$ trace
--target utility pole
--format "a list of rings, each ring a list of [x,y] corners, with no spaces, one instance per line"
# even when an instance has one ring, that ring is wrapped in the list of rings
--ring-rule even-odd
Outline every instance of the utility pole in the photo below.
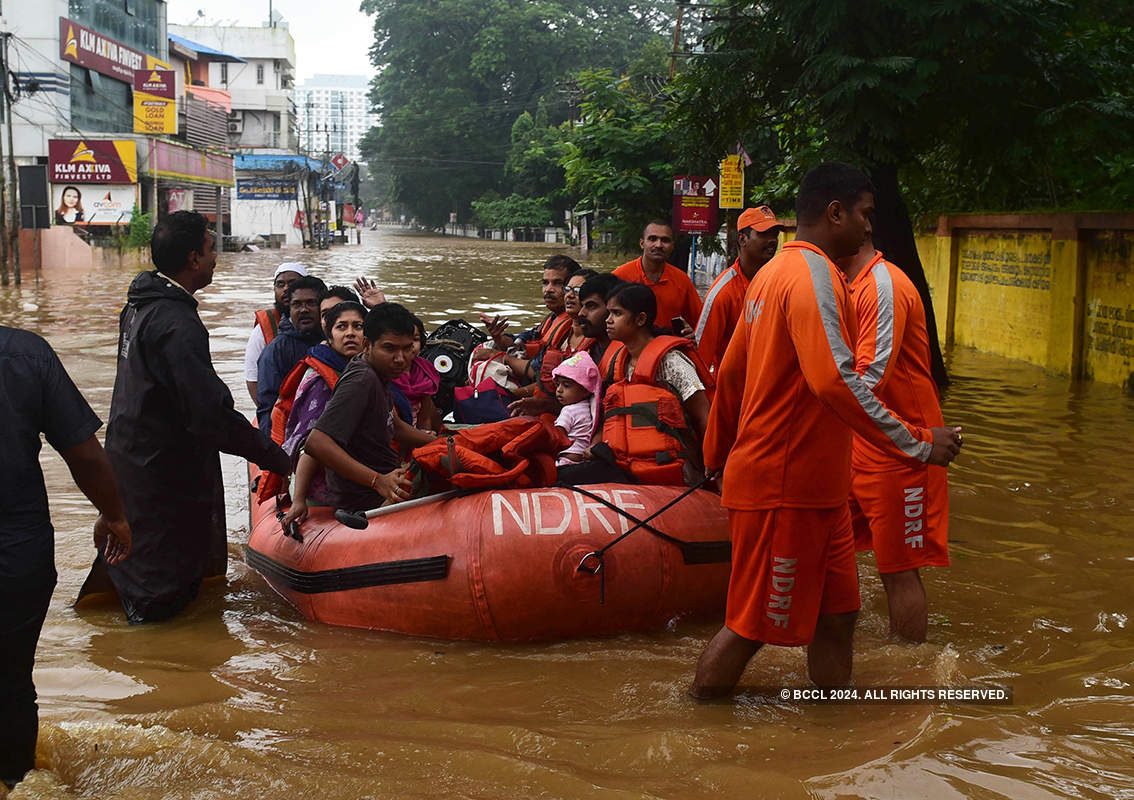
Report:
[[[8,286],[10,282],[9,269],[7,225],[7,197],[5,176],[3,166],[3,139],[0,135],[0,261],[2,265],[0,269],[0,285]],[[2,97],[3,93],[0,93],[0,122],[6,121],[9,115],[5,110]],[[0,66],[6,67],[6,64]]]
[[[676,63],[681,41],[681,29],[683,17],[684,5],[683,0],[678,0],[676,21],[669,73],[669,79],[673,80],[676,73]]]
[[[18,238],[19,234],[19,226],[18,182],[16,165],[14,156],[12,102],[10,88],[8,48],[11,34],[6,32],[1,34],[2,42],[0,49],[0,76],[4,79],[1,94],[4,107],[4,115],[7,119],[8,157],[12,217],[8,229],[9,248],[12,252],[14,281],[19,286],[21,282],[21,268]]]

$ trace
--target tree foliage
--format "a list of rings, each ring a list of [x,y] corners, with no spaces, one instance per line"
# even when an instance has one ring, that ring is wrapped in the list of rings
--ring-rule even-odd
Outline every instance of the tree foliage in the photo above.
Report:
[[[583,210],[594,211],[605,226],[617,233],[622,244],[635,243],[643,220],[656,217],[668,218],[672,201],[672,177],[675,163],[671,131],[665,120],[668,99],[607,70],[584,72],[578,80],[585,93],[582,103],[582,123],[568,142],[564,163],[568,188],[578,196]]]
[[[440,225],[452,211],[467,214],[471,200],[489,189],[507,188],[505,169],[512,146],[510,132],[519,114],[536,111],[540,98],[546,99],[554,125],[566,118],[568,97],[556,83],[584,66],[621,68],[667,20],[656,4],[621,0],[472,0],[362,0],[362,10],[374,16],[375,41],[370,56],[378,72],[370,95],[382,123],[362,141],[363,155],[373,169],[387,169],[393,177],[392,195],[428,225]]]
[[[488,228],[509,229],[547,226],[553,224],[553,212],[550,204],[547,200],[537,197],[526,197],[514,193],[502,199],[496,192],[488,192],[479,199],[472,202],[473,218],[477,225]]]
[[[897,168],[915,210],[924,214],[953,210],[1016,210],[1039,207],[1113,207],[1130,205],[1129,163],[1134,141],[1131,98],[1134,58],[1128,0],[1117,4],[1055,0],[864,0],[853,5],[837,0],[757,0],[727,3],[730,13],[705,32],[706,54],[679,80],[680,108],[673,121],[691,132],[690,146],[721,145],[732,135],[774,132],[772,168],[761,171],[757,185],[777,195],[789,194],[806,168],[824,158],[843,158],[872,170],[884,166]]]

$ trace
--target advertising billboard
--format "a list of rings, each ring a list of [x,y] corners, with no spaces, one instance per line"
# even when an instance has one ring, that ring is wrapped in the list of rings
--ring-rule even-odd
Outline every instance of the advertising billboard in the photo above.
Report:
[[[133,83],[135,71],[159,67],[169,69],[170,65],[153,56],[141,52],[65,17],[59,17],[59,35],[60,57],[70,62],[127,83]]]
[[[175,75],[173,70],[152,69],[135,72],[133,81],[134,95],[134,132],[149,134],[176,134],[178,130]]]
[[[49,143],[49,182],[54,183],[75,183],[126,184],[137,183],[137,159],[136,146],[134,140],[92,140],[70,139],[65,140],[51,139]]]
[[[94,186],[78,184],[54,184],[52,188],[53,223],[57,225],[129,225],[137,198],[136,186]]]
[[[673,182],[673,223],[676,232],[684,234],[714,234],[719,227],[716,197],[717,184],[708,176],[676,175]]]
[[[722,159],[720,163],[720,180],[718,206],[722,209],[744,208],[743,188],[744,174],[740,155],[731,155]]]
[[[241,178],[236,180],[236,198],[241,199],[284,200],[295,201],[297,194],[297,188],[295,180],[287,180],[260,178]]]

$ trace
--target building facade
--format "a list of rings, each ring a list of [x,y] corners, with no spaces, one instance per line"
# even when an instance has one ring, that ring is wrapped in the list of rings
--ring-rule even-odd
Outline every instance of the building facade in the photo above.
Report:
[[[116,239],[115,233],[130,222],[136,209],[159,218],[178,209],[203,212],[221,230],[227,229],[228,195],[234,185],[233,162],[227,151],[227,93],[210,88],[205,79],[211,61],[239,61],[212,50],[205,52],[168,40],[165,1],[153,0],[41,0],[35,3],[5,3],[0,27],[7,35],[12,94],[10,112],[2,124],[11,127],[12,153],[17,166],[21,261],[27,251],[47,264],[55,246],[71,253]],[[5,182],[14,180],[4,159]]]
[[[295,102],[299,117],[299,134],[301,145],[308,153],[329,156],[342,152],[350,161],[360,161],[359,142],[369,129],[377,124],[378,116],[371,112],[368,98],[369,82],[365,76],[316,74],[302,83],[295,91]]]
[[[297,134],[297,115],[293,97],[296,62],[295,45],[285,21],[279,19],[273,26],[249,27],[225,27],[198,25],[169,25],[170,33],[238,57],[239,63],[230,62],[212,63],[209,67],[209,85],[225,91],[231,96],[231,108],[227,125],[229,149],[243,154],[263,151],[283,153],[296,152],[300,144]]]

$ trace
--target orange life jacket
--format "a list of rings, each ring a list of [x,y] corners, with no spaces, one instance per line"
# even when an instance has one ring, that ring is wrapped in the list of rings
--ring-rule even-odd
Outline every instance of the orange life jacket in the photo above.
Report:
[[[709,388],[713,380],[691,341],[681,337],[661,336],[652,339],[639,356],[632,377],[625,378],[629,352],[623,348],[612,358],[608,369],[614,382],[606,389],[603,400],[603,441],[609,445],[619,465],[644,484],[683,485],[683,465],[692,457],[697,464],[702,457],[689,451],[692,436],[681,400],[672,390],[657,382],[656,374],[664,356],[674,350],[682,352],[694,365],[703,383]]]
[[[288,374],[281,385],[278,399],[272,411],[271,439],[282,446],[285,438],[286,424],[291,412],[299,386],[308,369],[314,369],[325,381],[333,391],[339,378],[339,374],[335,369],[311,355],[306,355]],[[282,492],[287,477],[266,470],[262,473],[258,489],[258,498],[262,502]]]
[[[587,351],[596,341],[592,338],[584,338],[578,347],[572,349],[566,346],[571,328],[568,326],[568,336],[564,337],[562,341],[545,350],[540,369],[539,382],[543,389],[550,394],[554,394],[555,385],[552,373],[565,359],[579,352]]]
[[[280,317],[278,312],[274,307],[270,309],[259,310],[255,312],[255,325],[261,329],[266,343],[269,343],[277,336]]]
[[[549,314],[541,324],[538,330],[536,340],[525,342],[525,355],[528,360],[535,358],[541,350],[559,346],[569,335],[571,330],[572,320],[564,311],[557,315]]]
[[[599,373],[602,377],[605,384],[610,384],[620,379],[614,377],[615,363],[619,355],[625,351],[625,346],[621,341],[611,340],[598,365]],[[625,360],[623,357],[623,372],[625,367]]]
[[[423,469],[455,487],[477,489],[498,487],[525,488],[552,485],[556,479],[555,459],[557,454],[571,444],[566,434],[554,425],[554,415],[546,414],[539,417],[517,417],[462,430],[414,450],[411,456]]]

